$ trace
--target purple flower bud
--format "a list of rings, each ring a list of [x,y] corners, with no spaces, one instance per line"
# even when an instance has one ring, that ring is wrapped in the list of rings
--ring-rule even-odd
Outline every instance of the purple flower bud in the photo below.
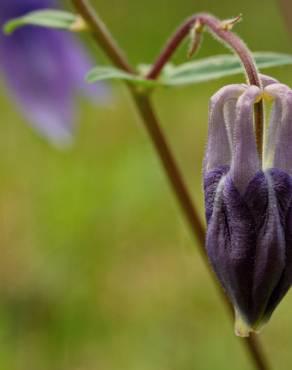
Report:
[[[66,144],[72,135],[74,113],[75,115],[74,102],[75,94],[79,91],[92,98],[104,99],[105,87],[101,84],[94,87],[86,84],[84,80],[84,76],[92,66],[90,60],[80,44],[69,32],[55,30],[32,26],[27,26],[15,31],[11,36],[0,35],[0,69],[3,73],[6,82],[14,98],[29,121],[39,132],[57,144]],[[9,19],[20,16],[28,12],[41,9],[54,7],[57,3],[53,0],[1,0],[0,11],[0,27]]]
[[[251,331],[257,331],[270,317],[272,313],[289,288],[292,282],[292,118],[292,90],[276,81],[265,79],[266,85],[262,91],[257,86],[231,85],[224,87],[212,97],[209,112],[209,134],[204,166],[204,180],[207,227],[206,248],[211,263],[228,296],[235,308],[237,318],[236,331],[238,335],[246,336]],[[253,115],[254,103],[263,96],[273,99],[273,103],[262,164],[257,151]]]

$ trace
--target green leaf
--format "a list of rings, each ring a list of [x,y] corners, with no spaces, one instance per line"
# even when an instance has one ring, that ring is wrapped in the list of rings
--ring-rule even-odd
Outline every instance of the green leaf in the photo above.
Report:
[[[148,88],[163,86],[165,87],[191,85],[221,78],[228,76],[244,73],[244,69],[236,55],[220,55],[186,63],[176,66],[172,64],[167,64],[164,68],[159,79],[155,81],[149,80],[140,76],[135,76],[113,67],[96,67],[88,73],[86,80],[91,83],[103,80],[124,80],[141,87]],[[292,64],[292,55],[269,52],[257,52],[253,54],[256,63],[259,69]],[[151,66],[143,64],[137,67],[141,74],[146,75]]]
[[[162,74],[160,81],[163,85],[170,86],[180,86],[194,84],[208,81],[245,72],[237,56],[233,55],[220,55],[182,64],[177,66],[171,65],[167,65]],[[270,67],[292,64],[292,55],[269,52],[257,52],[253,54],[258,69],[262,69]]]
[[[133,75],[113,67],[96,67],[88,73],[86,77],[86,81],[90,83],[94,83],[98,81],[113,79],[116,80],[121,80],[129,82],[137,86],[148,88],[154,87],[160,85],[159,81],[147,80],[147,79],[137,75]]]
[[[16,18],[10,20],[4,25],[3,30],[5,34],[11,34],[17,29],[26,25],[33,25],[67,30],[72,28],[72,26],[79,20],[78,15],[75,15],[69,12],[57,10],[41,10],[28,13],[23,16]]]

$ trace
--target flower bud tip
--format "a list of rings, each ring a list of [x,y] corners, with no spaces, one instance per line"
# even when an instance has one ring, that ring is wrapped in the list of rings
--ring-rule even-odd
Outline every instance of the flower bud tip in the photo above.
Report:
[[[87,30],[88,28],[86,21],[79,15],[77,15],[75,20],[70,27],[70,31],[75,32],[81,32]]]
[[[238,311],[236,311],[235,314],[235,334],[240,337],[249,337],[250,333],[254,331],[253,330],[244,320]]]
[[[190,34],[190,43],[187,55],[188,58],[191,58],[193,55],[198,49],[200,45],[201,39],[201,34],[203,31],[204,26],[203,26],[201,22],[197,20],[194,25],[191,29]]]
[[[221,22],[221,28],[226,31],[228,31],[232,30],[233,26],[239,22],[240,22],[242,18],[242,14],[240,14],[236,17],[231,19],[225,20]]]

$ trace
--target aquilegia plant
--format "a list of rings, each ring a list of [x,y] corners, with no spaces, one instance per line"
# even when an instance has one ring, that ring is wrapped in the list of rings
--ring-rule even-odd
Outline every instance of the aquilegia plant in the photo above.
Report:
[[[42,134],[58,145],[66,144],[73,134],[74,106],[74,97],[77,91],[83,93],[95,100],[103,97],[104,89],[103,84],[93,88],[84,82],[84,75],[93,64],[77,40],[67,32],[28,25],[6,38],[1,32],[0,41],[0,69],[13,97],[17,102],[31,124]],[[7,20],[17,17],[32,11],[56,6],[56,0],[1,0],[0,7],[0,25],[4,24]]]
[[[135,69],[131,66],[113,38],[86,0],[71,0],[79,14],[47,10],[25,14],[5,25],[5,33],[11,33],[19,27],[29,24],[69,30],[88,31],[102,48],[116,67],[96,67],[87,76],[87,81],[94,82],[109,79],[125,80],[147,130],[150,135],[176,196],[205,256],[205,246],[212,266],[236,312],[236,334],[247,337],[253,330],[257,332],[268,319],[291,285],[292,275],[292,253],[289,249],[292,239],[292,145],[292,90],[273,79],[259,74],[255,62],[260,67],[292,64],[292,56],[273,53],[257,53],[253,57],[244,43],[231,30],[241,17],[222,21],[206,13],[198,14],[186,20],[173,35],[153,65]],[[148,96],[157,86],[176,86],[192,84],[238,73],[244,70],[249,84],[235,84],[224,87],[211,98],[209,117],[209,134],[204,166],[204,180],[207,226],[206,244],[204,228],[161,129]],[[76,77],[81,84],[80,75],[86,67],[83,54],[74,59],[75,48],[68,49],[72,63],[69,74],[54,63],[47,65],[46,48],[39,47],[38,57],[33,64],[36,71],[53,71],[49,97],[53,100],[58,99],[66,114],[71,111],[71,89]],[[233,50],[236,55],[219,56],[196,62],[190,62],[180,66],[166,65],[179,45],[186,36],[191,35],[190,55],[198,49],[205,28]],[[30,82],[24,76],[19,63],[5,66],[11,79],[24,102],[26,98],[22,93],[23,85],[30,89]],[[245,341],[258,369],[266,369],[267,367],[254,338]],[[34,27],[31,31],[31,41],[51,45],[53,36],[48,29],[36,35]],[[263,100],[272,101],[273,105],[269,124],[264,124]],[[68,67],[68,59],[63,59],[63,36],[54,34],[58,44],[57,51],[62,57],[57,59]],[[11,47],[11,56],[22,52],[32,58],[35,52],[26,45],[19,51]],[[28,111],[45,113],[47,106],[37,105],[29,100]],[[37,86],[37,91],[46,96],[41,86]],[[2,52],[5,57],[6,49],[2,46]],[[264,128],[267,133],[263,144]],[[140,75],[136,70],[144,70]],[[10,4],[18,3],[14,0]]]

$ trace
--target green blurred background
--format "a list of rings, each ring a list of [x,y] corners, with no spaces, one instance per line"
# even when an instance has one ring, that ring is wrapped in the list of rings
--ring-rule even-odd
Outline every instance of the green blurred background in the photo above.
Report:
[[[124,86],[114,83],[111,97],[105,107],[94,107],[87,102],[82,101],[75,146],[68,151],[58,151],[29,128],[2,86],[0,100],[1,119],[0,156],[0,370],[11,370],[246,370],[253,369],[241,340],[234,336],[232,324],[202,261],[147,136]],[[93,3],[127,52],[132,63],[151,62],[168,36],[183,18],[197,11],[209,11],[223,19],[243,13],[243,20],[235,29],[253,50],[292,52],[291,39],[287,32],[278,5],[275,1],[161,0],[97,0]],[[224,84],[243,80],[241,76],[185,88],[160,90],[154,94],[154,104],[203,218],[203,202],[201,186],[201,165],[207,130],[207,110],[209,97]],[[260,337],[274,369],[292,369],[292,297],[291,292],[283,301]],[[229,52],[207,34],[198,57]],[[292,66],[265,71],[291,86],[292,82]],[[91,41],[87,41],[101,64],[106,61]],[[176,55],[175,62],[185,61],[185,45]]]

